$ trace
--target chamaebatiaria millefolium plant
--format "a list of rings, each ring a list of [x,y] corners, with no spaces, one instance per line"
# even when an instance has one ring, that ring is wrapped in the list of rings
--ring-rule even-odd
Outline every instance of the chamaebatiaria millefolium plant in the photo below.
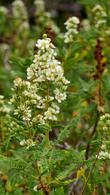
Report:
[[[33,2],[34,8],[32,15],[33,24],[30,23],[28,10],[31,11],[22,0],[15,0],[11,5],[11,11],[4,7],[0,7],[0,26],[0,65],[0,77],[1,81],[0,86],[1,91],[0,100],[0,194],[37,195],[66,195],[79,194],[84,195],[95,194],[106,195],[110,193],[110,122],[110,52],[110,45],[109,41],[110,35],[110,18],[109,1],[99,0],[94,1],[80,0],[81,5],[84,7],[86,18],[73,16],[65,18],[64,26],[65,32],[59,33],[60,31],[50,13],[45,10],[45,1],[37,0]],[[12,80],[14,80],[12,88]]]
[[[68,148],[67,154],[63,151],[60,150],[60,146],[57,142],[57,140],[53,141],[50,140],[49,134],[52,130],[52,124],[58,121],[58,116],[61,111],[60,109],[60,105],[66,98],[66,92],[69,81],[65,78],[63,69],[59,60],[57,60],[57,55],[55,50],[55,46],[51,42],[50,38],[45,35],[44,34],[43,39],[39,39],[36,44],[36,48],[37,50],[34,56],[33,63],[27,69],[27,80],[22,80],[21,78],[17,78],[14,82],[13,95],[10,100],[9,105],[11,105],[10,112],[10,117],[7,118],[10,123],[7,127],[9,132],[12,137],[11,141],[12,143],[12,139],[16,142],[15,147],[18,147],[18,153],[22,150],[26,151],[23,155],[21,152],[20,156],[21,160],[15,157],[16,161],[20,167],[18,168],[21,172],[24,165],[21,164],[25,153],[29,161],[25,163],[29,163],[31,167],[30,171],[31,171],[32,188],[28,191],[31,193],[34,193],[34,191],[39,194],[45,194],[56,193],[62,191],[67,191],[65,186],[72,182],[69,178],[65,180],[67,173],[70,174],[73,167],[78,165],[73,164],[69,166],[65,158],[66,154],[68,159],[69,157],[71,162],[77,152],[70,148]],[[59,171],[61,167],[62,170],[64,166],[68,167],[68,170],[64,170],[61,174]],[[12,165],[13,169],[17,166],[14,162],[14,155]],[[29,157],[30,151],[28,150],[32,150],[32,158]],[[64,189],[59,186],[61,181]],[[11,170],[10,165],[7,169]],[[54,188],[57,184],[58,189]],[[62,162],[60,167],[59,161]],[[14,186],[15,189],[15,183],[12,182]],[[8,148],[11,147],[9,143]],[[57,171],[54,170],[58,167]],[[24,178],[22,174],[22,180]],[[10,191],[13,191],[12,187]],[[25,176],[28,174],[27,172]]]
[[[45,37],[46,36],[45,34],[43,39],[39,39],[36,44],[37,52],[34,56],[33,62],[29,68],[27,68],[27,81],[23,81],[21,78],[17,78],[14,82],[14,90],[15,92],[11,100],[11,103],[15,105],[14,114],[14,115],[21,116],[21,118],[25,123],[33,125],[34,124],[39,124],[43,125],[44,124],[49,122],[47,121],[56,121],[57,119],[57,114],[59,114],[60,110],[59,104],[66,99],[66,92],[67,86],[69,82],[64,76],[64,72],[63,69],[60,64],[62,64],[56,58],[56,53],[54,45],[51,42],[50,38]],[[19,101],[19,106],[18,104]]]

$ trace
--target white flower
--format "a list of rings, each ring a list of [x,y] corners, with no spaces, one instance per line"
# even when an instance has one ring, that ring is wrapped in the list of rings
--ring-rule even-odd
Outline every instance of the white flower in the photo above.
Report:
[[[47,69],[45,73],[47,78],[47,80],[52,81],[54,81],[55,77],[54,73],[52,73],[51,69]]]
[[[38,114],[35,119],[35,123],[36,122],[39,124],[45,124],[45,120],[43,115],[39,114]]]
[[[42,98],[42,100],[41,98],[36,106],[38,107],[36,108],[43,109],[47,106],[46,105],[45,99]]]
[[[0,95],[0,100],[5,98],[4,97],[3,95]]]
[[[47,96],[47,100],[50,102],[54,100],[54,97],[52,96]]]
[[[38,186],[36,184],[33,189],[36,193],[38,190],[37,191]]]
[[[70,84],[70,81],[69,81],[63,77],[62,76],[62,80],[63,84],[67,85]]]
[[[57,117],[53,114],[55,114],[55,110],[53,108],[49,107],[47,111],[45,112],[44,113],[45,118],[44,116],[45,120],[54,120],[52,121],[57,120]]]
[[[110,159],[110,155],[106,146],[106,141],[104,144],[102,144],[100,153],[98,153],[100,154],[95,156],[99,159]]]
[[[98,159],[110,159],[110,154],[106,151],[101,151],[99,154]]]
[[[100,117],[101,122],[102,121],[106,119],[110,119],[110,114],[108,113],[106,113]]]
[[[7,14],[8,12],[8,11],[4,6],[0,6],[0,12],[4,14]]]
[[[110,114],[109,113],[105,113],[105,118],[109,118],[110,120]]]
[[[102,150],[106,150],[106,145],[104,144],[102,144],[101,148]]]
[[[20,145],[23,146],[28,146],[25,148],[29,149],[31,147],[35,146],[36,144],[32,139],[28,139],[26,140],[24,139],[20,141]]]
[[[27,147],[25,148],[29,149],[31,147],[35,146],[37,144],[31,139],[27,139],[26,142]]]
[[[31,117],[31,110],[28,108],[26,108],[23,113],[23,120],[26,121],[30,121]]]
[[[22,83],[22,79],[20,78],[16,78],[14,81],[14,86],[16,87],[21,85]]]
[[[57,87],[54,91],[55,97],[56,100],[60,103],[66,99],[66,93],[65,92],[63,93],[60,92],[58,88]]]
[[[0,95],[0,113],[4,113],[7,114],[5,113],[9,114],[10,110],[11,110],[10,107],[9,108],[7,104],[6,106],[5,100],[3,95]]]
[[[51,43],[51,39],[49,38],[45,38],[47,39],[39,39],[36,44],[36,47],[42,50],[48,49],[49,47],[54,48],[56,47]]]
[[[66,27],[69,28],[73,26],[73,24],[76,25],[80,23],[79,18],[78,18],[74,16],[72,17],[70,17],[65,23]]]
[[[25,105],[21,104],[19,105],[21,106],[16,107],[18,108],[14,110],[14,115],[22,115],[22,117],[23,121],[27,122],[30,121],[32,115],[31,110],[30,108]],[[14,103],[14,100],[13,101]]]
[[[103,129],[105,131],[109,130],[108,129],[107,126],[104,126]]]
[[[106,24],[107,21],[104,19],[97,21],[96,26],[96,28],[100,27],[102,24]]]
[[[28,69],[27,67],[27,79],[29,79],[33,78],[34,74],[33,69],[29,67]]]
[[[97,5],[96,4],[92,10],[92,12],[96,13],[95,12],[97,13],[98,12],[102,13],[102,16],[107,16],[105,12],[103,10],[102,6],[98,4]]]
[[[26,145],[26,140],[24,139],[20,141],[20,145],[22,146]]]
[[[54,110],[54,113],[57,114],[60,112],[60,109],[58,105],[56,105],[53,101],[52,105],[51,105]]]

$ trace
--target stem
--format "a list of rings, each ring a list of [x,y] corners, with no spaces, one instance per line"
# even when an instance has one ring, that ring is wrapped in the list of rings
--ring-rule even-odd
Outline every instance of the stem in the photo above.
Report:
[[[39,169],[38,164],[37,165],[37,169],[39,181],[41,188],[45,195],[50,195],[50,193],[45,186],[42,181],[42,180]]]
[[[87,185],[89,179],[91,174],[92,174],[93,171],[95,167],[97,160],[99,156],[99,154],[101,150],[102,142],[97,152],[97,154],[92,166],[88,174],[86,182],[82,190],[82,195],[83,195]]]
[[[26,122],[28,133],[29,131],[29,138],[32,139],[32,134],[31,129],[29,123],[30,122]]]
[[[90,143],[90,142],[95,133],[96,133],[98,121],[99,119],[99,112],[97,110],[97,118],[92,132],[90,135],[90,139],[87,145],[85,154],[85,158],[87,161],[89,157]]]
[[[48,111],[49,105],[49,82],[47,82],[47,92],[46,90],[47,97],[46,108]],[[49,145],[49,128],[46,132],[46,139]],[[48,121],[47,121],[48,123],[50,122]]]
[[[1,129],[0,127],[1,135],[2,145],[4,141],[4,136],[5,138],[4,133],[3,122],[2,124],[3,119],[1,117],[0,121],[0,125]]]
[[[97,106],[97,117],[92,133],[90,135],[90,139],[88,143],[86,148],[85,159],[87,160],[89,157],[90,143],[91,140],[95,133],[96,133],[98,121],[100,116],[100,113],[103,112],[103,108],[102,110],[103,106],[102,98],[101,94],[102,82],[102,77],[100,77],[98,85],[98,90],[97,97],[98,95]]]

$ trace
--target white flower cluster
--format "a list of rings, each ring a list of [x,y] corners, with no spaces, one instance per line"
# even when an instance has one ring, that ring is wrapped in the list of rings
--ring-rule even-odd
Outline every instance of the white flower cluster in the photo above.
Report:
[[[108,113],[106,113],[100,117],[100,123],[101,121],[103,131],[107,131],[110,130],[110,114]]]
[[[18,90],[19,88],[18,94],[14,94],[10,100],[10,104],[14,104],[15,106],[14,111],[14,115],[22,115],[22,117],[23,121],[28,122],[31,120],[31,116],[32,116],[30,107],[33,102],[33,104],[37,103],[34,96],[35,96],[35,91],[36,93],[35,88],[36,90],[35,86],[31,86],[31,83],[28,81],[24,81],[20,78],[17,78],[14,82],[15,91],[16,89]],[[34,101],[32,102],[31,103],[31,98]],[[22,91],[22,95],[21,97],[21,93]]]
[[[83,19],[81,23],[82,28],[86,31],[90,30],[91,26],[90,25],[90,21],[87,19]]]
[[[42,13],[43,12],[45,12],[45,4],[44,0],[35,0],[34,2],[36,9],[36,15],[38,15]]]
[[[101,27],[102,29],[102,25],[106,24],[107,20],[106,21],[107,15],[102,6],[97,4],[92,10],[94,17],[95,26],[97,29]]]
[[[32,147],[36,145],[36,141],[35,143],[32,139],[28,139],[26,140],[24,139],[20,141],[20,145],[22,146],[26,146],[26,147],[28,150],[31,146]]]
[[[78,18],[74,16],[70,18],[65,22],[65,24],[67,31],[64,36],[65,40],[65,43],[69,43],[73,42],[76,36],[77,33],[78,35],[78,28],[77,30],[78,26],[78,25],[80,22],[79,18]]]
[[[98,157],[98,159],[104,159],[102,160],[106,159],[110,159],[110,154],[107,149],[105,144],[103,144],[101,148],[102,149],[99,154]],[[97,157],[97,156],[96,155],[96,157]]]
[[[33,187],[33,191],[37,192],[38,190],[38,185],[36,185]]]
[[[98,159],[110,159],[110,154],[106,151],[107,152],[101,151],[99,154]]]
[[[20,78],[17,78],[14,82],[14,87],[15,93],[10,101],[11,103],[15,105],[15,107],[14,114],[18,116],[22,115],[22,120],[29,123],[40,124],[44,124],[48,122],[49,121],[56,121],[57,119],[57,115],[58,115],[60,111],[59,104],[66,99],[66,92],[67,86],[69,82],[64,76],[64,72],[62,67],[61,67],[60,63],[56,58],[55,46],[52,44],[50,38],[48,38],[45,34],[43,39],[39,39],[36,44],[37,52],[34,56],[33,62],[29,68],[28,66],[27,73],[27,77],[28,81],[24,81]]]
[[[106,119],[110,119],[110,114],[108,113],[106,113],[100,117],[101,122],[102,121]]]
[[[27,11],[24,4],[22,0],[15,0],[12,4],[12,12],[15,19],[17,19],[24,20],[22,19],[26,20],[28,18]]]
[[[9,107],[5,104],[4,96],[0,95],[0,114],[5,114],[3,113],[8,114],[10,111]]]
[[[3,6],[0,6],[0,13],[3,13],[1,14],[6,15],[8,12],[7,8]]]
[[[100,119],[98,123],[97,129],[100,136],[105,143],[108,139],[109,141],[110,131],[110,114],[108,113],[106,113],[104,114],[101,116],[100,115]]]
[[[29,80],[33,80],[35,82],[39,82],[39,83],[47,81],[49,81],[60,84],[61,83],[65,85],[69,83],[68,82],[64,77],[64,73],[63,69],[60,65],[60,63],[56,58],[55,60],[56,55],[55,48],[53,44],[51,42],[50,38],[44,38],[42,41],[40,38],[36,44],[37,49],[38,47],[38,51],[34,58],[32,65],[27,69],[27,77]]]

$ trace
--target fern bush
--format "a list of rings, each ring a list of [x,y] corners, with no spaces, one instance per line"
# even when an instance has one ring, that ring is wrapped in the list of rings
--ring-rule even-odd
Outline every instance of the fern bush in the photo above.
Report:
[[[105,0],[95,1],[80,0],[80,2],[85,8],[87,14],[87,18],[83,20],[75,16],[70,17],[65,23],[65,32],[61,33],[50,16],[45,10],[43,1],[34,1],[36,7],[35,16],[36,25],[31,29],[28,22],[28,15],[25,6],[21,0],[15,0],[12,5],[12,16],[13,26],[10,32],[10,38],[13,33],[13,29],[16,29],[14,40],[11,44],[9,42],[1,44],[0,57],[0,62],[2,66],[0,73],[2,83],[0,87],[7,86],[2,92],[0,96],[0,193],[4,195],[8,195],[12,194],[17,195],[32,195],[36,194],[41,195],[71,195],[75,194],[82,195],[96,195],[94,194],[106,195],[110,195],[110,138],[110,108],[109,110],[110,102],[110,67],[109,69],[110,57],[109,53],[110,47],[109,41],[110,33],[110,12],[109,10],[110,2]],[[6,18],[8,17],[6,8],[0,7],[0,16],[2,16],[0,34],[8,40],[9,36],[6,26],[7,22]],[[8,76],[9,82],[7,85],[7,75],[4,79],[2,76],[5,70],[10,71],[13,76]],[[32,37],[34,31],[38,40],[35,44],[35,37]],[[15,77],[12,89],[10,84]],[[12,68],[19,66],[16,70]],[[8,25],[11,25],[10,20]],[[7,89],[9,90],[3,93]]]

